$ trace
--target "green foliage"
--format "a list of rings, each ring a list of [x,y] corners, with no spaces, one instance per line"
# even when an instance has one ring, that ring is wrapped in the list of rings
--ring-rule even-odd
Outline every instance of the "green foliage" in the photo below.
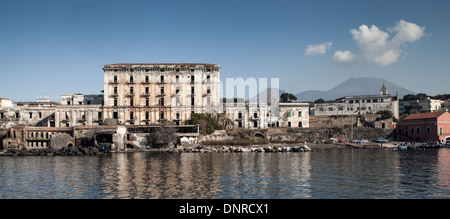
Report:
[[[326,101],[322,98],[315,100],[314,103],[325,103]]]
[[[424,93],[420,93],[415,95],[411,94],[408,94],[403,97],[404,102],[405,101],[414,100],[424,100],[428,98],[428,95]]]
[[[298,99],[297,98],[297,97],[291,93],[282,93],[280,97],[280,102],[283,103],[290,103]]]
[[[148,135],[147,139],[147,143],[153,147],[154,148],[156,148],[167,147],[169,143],[176,143],[178,138],[178,136],[176,133],[176,129],[171,127],[169,127],[161,126],[153,132]]]
[[[384,118],[391,118],[395,115],[389,110],[381,110],[383,111],[378,111],[377,114],[379,114]]]
[[[186,123],[186,124],[190,125],[194,125],[198,124],[200,129],[199,131],[201,135],[212,134],[218,126],[214,121],[210,115],[208,115],[201,113],[195,113],[191,114],[191,119],[187,120]]]

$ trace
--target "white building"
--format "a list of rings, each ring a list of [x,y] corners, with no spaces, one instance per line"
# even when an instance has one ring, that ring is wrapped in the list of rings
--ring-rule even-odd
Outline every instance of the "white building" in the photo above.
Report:
[[[388,110],[392,112],[395,118],[399,119],[399,101],[397,96],[392,96],[386,92],[387,90],[384,85],[380,91],[380,95],[372,95],[352,96],[348,96],[337,99],[334,103],[321,103],[315,104],[314,109],[311,113],[315,116],[343,116],[375,114],[380,111]]]
[[[434,112],[438,111],[442,111],[445,106],[445,101],[441,100],[426,98],[428,99],[422,100],[418,100],[400,101],[399,105],[400,115],[402,115],[411,109],[414,109],[418,111],[417,113]]]

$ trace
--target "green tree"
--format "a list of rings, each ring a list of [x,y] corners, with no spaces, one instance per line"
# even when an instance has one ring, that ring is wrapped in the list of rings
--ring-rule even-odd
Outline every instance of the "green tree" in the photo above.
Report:
[[[166,147],[170,144],[168,143],[173,143],[175,144],[177,142],[178,136],[176,133],[176,129],[172,127],[161,126],[155,130],[155,132],[150,133],[147,138],[147,143],[153,147],[154,148],[159,148]]]
[[[280,102],[283,103],[291,103],[296,100],[297,100],[297,97],[291,93],[282,93],[280,97]]]
[[[395,115],[389,110],[381,110],[383,111],[378,111],[377,114],[379,114],[384,118],[391,118]]]
[[[314,103],[325,103],[326,101],[322,98],[315,100]]]
[[[191,119],[187,120],[186,119],[186,124],[195,125],[199,124],[199,131],[201,135],[203,135],[212,134],[218,126],[214,121],[210,115],[208,115],[201,113],[192,113],[191,115]]]

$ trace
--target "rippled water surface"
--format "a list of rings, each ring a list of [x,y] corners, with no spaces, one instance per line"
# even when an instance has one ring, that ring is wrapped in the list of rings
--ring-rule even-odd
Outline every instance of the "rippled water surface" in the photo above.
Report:
[[[85,156],[65,157],[61,156],[9,157],[0,157],[0,198],[156,198],[160,199],[173,198],[265,198],[280,199],[315,198],[450,198],[450,149],[420,150],[368,149],[326,149],[318,152],[302,153],[188,153],[175,154],[157,153],[120,153],[103,156]]]

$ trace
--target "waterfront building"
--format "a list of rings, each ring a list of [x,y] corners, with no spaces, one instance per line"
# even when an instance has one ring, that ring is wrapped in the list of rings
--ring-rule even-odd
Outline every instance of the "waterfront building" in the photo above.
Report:
[[[279,115],[280,115],[277,122],[277,127],[293,127],[308,128],[309,126],[309,103],[279,103],[279,111],[280,109]]]
[[[397,124],[395,129],[398,140],[407,141],[417,141],[421,142],[430,141],[435,142],[450,143],[450,112],[431,112],[429,113],[424,113],[412,114],[408,116],[398,123]]]
[[[0,98],[0,107],[12,107],[14,106],[14,102],[12,100],[5,98]]]
[[[347,96],[336,99],[333,103],[316,103],[313,110],[311,110],[313,116],[356,116],[363,115],[376,114],[380,111],[388,110],[392,112],[395,118],[399,119],[399,101],[397,96],[393,96],[389,94],[384,84],[381,90],[380,88],[380,95],[371,95],[351,96]]]
[[[51,101],[47,98],[39,98],[34,102],[18,102],[12,105],[6,106],[0,106],[0,129],[7,129],[16,126],[44,126],[48,127],[55,126],[54,115],[55,109],[59,104]]]
[[[169,122],[178,124],[190,118],[191,113],[213,113],[220,112],[220,66],[215,64],[193,63],[139,63],[135,64],[129,63],[119,63],[119,64],[104,65],[104,119],[116,120],[119,124],[130,125],[140,125],[159,124],[163,122]]]
[[[63,127],[88,126],[94,125],[95,126],[104,124],[103,117],[103,95],[99,94],[91,95],[85,95],[77,93],[61,94],[61,101],[59,106],[55,108],[55,127]]]
[[[413,100],[401,101],[399,102],[399,106],[400,116],[404,115],[414,110],[415,113],[421,113],[430,112],[443,111],[444,108],[445,110],[445,101],[436,99],[432,99],[428,98],[424,100]]]

